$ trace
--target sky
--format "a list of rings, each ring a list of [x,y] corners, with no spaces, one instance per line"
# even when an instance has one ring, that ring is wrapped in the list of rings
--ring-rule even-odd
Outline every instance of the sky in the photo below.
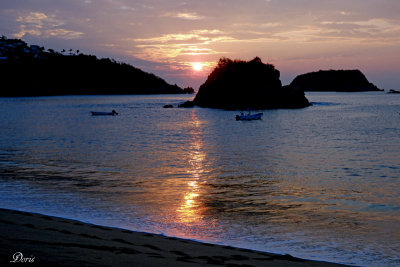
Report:
[[[221,57],[249,60],[257,56],[267,63],[273,64],[280,72],[283,85],[288,84],[298,75],[322,69],[359,69],[365,74],[369,81],[384,89],[400,89],[400,0],[201,0],[195,1],[165,0],[0,0],[0,34],[10,38],[20,38],[31,44],[36,44],[59,51],[72,49],[101,57],[107,57],[130,64],[143,70],[158,75],[170,83],[175,83],[182,87],[190,86],[196,89],[206,80],[208,75]]]

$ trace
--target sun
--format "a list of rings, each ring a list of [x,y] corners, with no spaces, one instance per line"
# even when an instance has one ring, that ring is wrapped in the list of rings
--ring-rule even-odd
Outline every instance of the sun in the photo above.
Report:
[[[193,70],[197,71],[201,71],[203,68],[203,64],[198,62],[196,63],[192,63],[192,66]]]

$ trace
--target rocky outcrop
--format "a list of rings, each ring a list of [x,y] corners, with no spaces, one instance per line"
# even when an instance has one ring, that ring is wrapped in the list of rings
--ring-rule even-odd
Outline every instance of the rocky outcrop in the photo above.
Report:
[[[220,59],[219,63],[208,77],[205,83],[201,85],[194,100],[194,104],[201,107],[205,107],[227,109],[245,109],[249,108],[254,109],[289,108],[302,108],[310,105],[302,90],[287,88],[283,88],[280,79],[280,73],[273,65],[262,63],[261,59],[257,57],[250,61],[234,60],[224,58]]]
[[[194,94],[195,92],[195,90],[191,87],[187,87],[183,89],[184,93],[189,94]]]
[[[295,89],[306,91],[325,91],[348,92],[375,91],[381,91],[378,87],[368,81],[364,74],[358,70],[319,70],[321,71],[303,74],[296,77],[289,86],[290,88]]]
[[[179,108],[191,108],[195,106],[195,105],[194,101],[186,101],[178,105]]]

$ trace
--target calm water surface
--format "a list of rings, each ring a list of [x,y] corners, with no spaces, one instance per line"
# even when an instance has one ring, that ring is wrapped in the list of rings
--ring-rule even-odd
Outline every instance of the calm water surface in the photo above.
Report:
[[[307,97],[314,105],[308,108],[292,110],[266,110],[262,120],[249,122],[235,121],[236,112],[208,109],[163,109],[162,105],[179,103],[194,96],[80,96],[0,99],[0,206],[78,219],[83,221],[186,238],[280,253],[288,253],[300,257],[368,266],[395,266],[400,264],[400,96],[375,92],[371,93],[308,93]],[[111,111],[113,108],[119,112],[119,116],[92,117],[90,111]]]

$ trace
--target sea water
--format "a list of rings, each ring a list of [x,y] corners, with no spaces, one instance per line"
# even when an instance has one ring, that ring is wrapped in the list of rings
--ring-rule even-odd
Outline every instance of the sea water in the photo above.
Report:
[[[366,266],[395,266],[400,264],[400,96],[383,92],[362,93],[306,93],[307,97],[314,105],[301,109],[264,110],[262,121],[235,121],[237,112],[203,108],[182,109],[178,108],[164,109],[165,104],[176,104],[193,98],[193,95],[141,96],[74,96],[23,98],[0,98],[0,207],[30,211],[76,219],[88,222],[209,242],[291,255],[311,259]],[[119,116],[91,116],[90,111],[112,111],[118,111]]]

